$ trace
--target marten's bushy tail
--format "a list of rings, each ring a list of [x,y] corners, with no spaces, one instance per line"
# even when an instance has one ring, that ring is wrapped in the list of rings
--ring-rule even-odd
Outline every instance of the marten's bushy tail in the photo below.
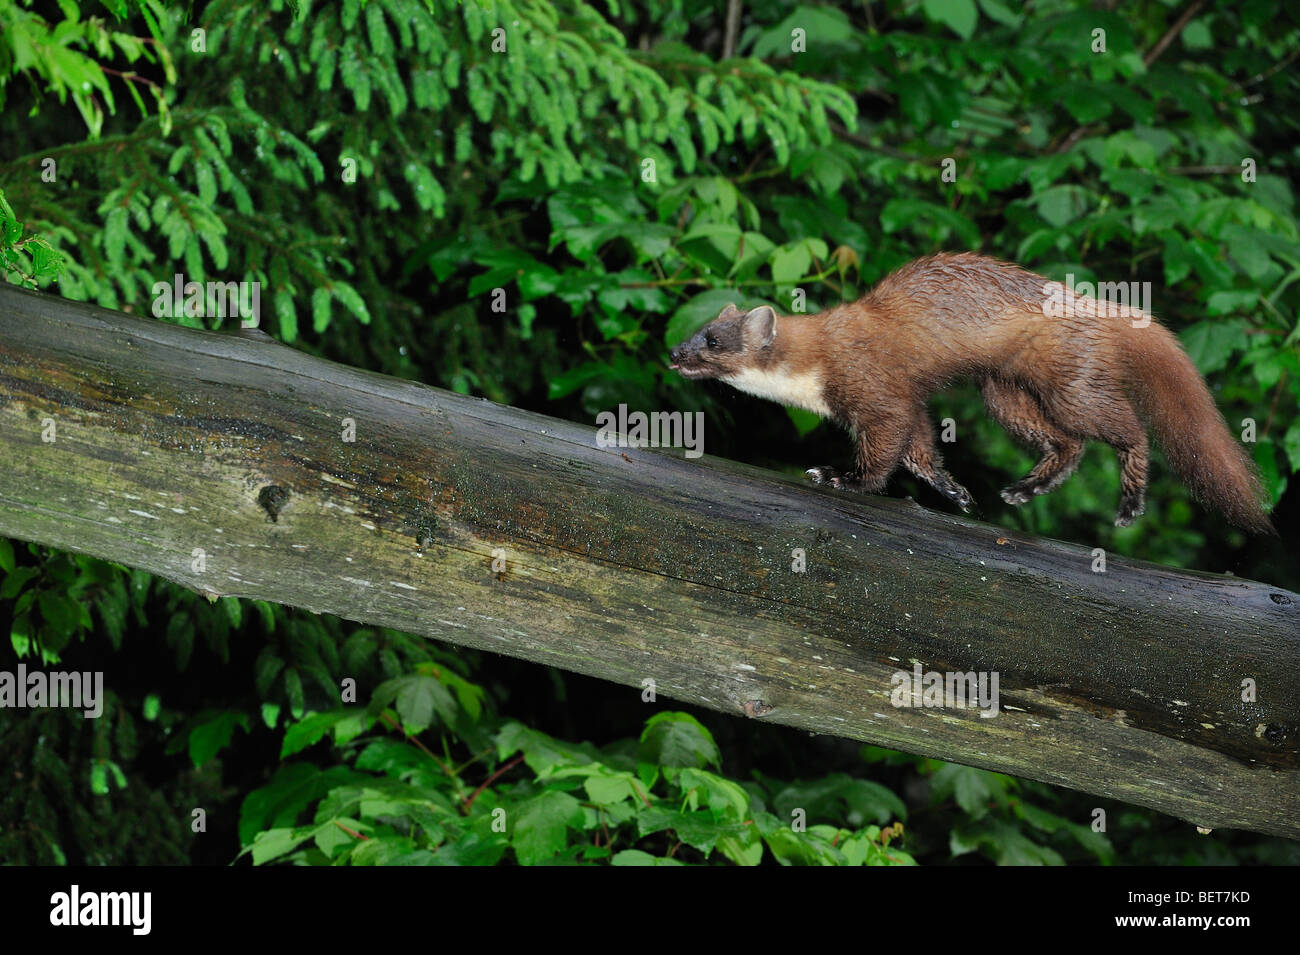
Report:
[[[1221,511],[1233,524],[1258,534],[1277,534],[1268,517],[1268,502],[1256,467],[1239,442],[1234,439],[1201,376],[1172,333],[1154,322],[1143,328],[1131,328],[1126,341],[1133,391],[1141,413],[1154,430],[1159,444],[1172,467],[1198,500]]]

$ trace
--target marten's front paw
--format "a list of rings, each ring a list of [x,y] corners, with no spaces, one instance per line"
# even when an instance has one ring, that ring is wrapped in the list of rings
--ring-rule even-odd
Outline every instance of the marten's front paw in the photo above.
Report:
[[[943,490],[943,493],[951,500],[965,513],[969,513],[974,503],[973,499],[969,492],[963,487],[954,483],[951,487]]]
[[[859,479],[853,474],[844,475],[832,467],[811,467],[804,472],[816,485],[827,485],[840,489],[853,488],[859,483]]]

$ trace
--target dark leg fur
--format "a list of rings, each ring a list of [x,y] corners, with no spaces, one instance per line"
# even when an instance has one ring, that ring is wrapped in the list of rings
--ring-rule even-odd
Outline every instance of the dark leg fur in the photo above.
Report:
[[[1121,486],[1122,492],[1120,505],[1115,522],[1117,526],[1128,526],[1144,512],[1144,502],[1148,465],[1148,448],[1145,433],[1138,444],[1125,448],[1116,446],[1121,470]]]
[[[970,510],[973,500],[969,492],[954,480],[950,473],[944,469],[941,455],[935,446],[932,425],[922,410],[919,415],[909,444],[902,458],[902,464],[916,477],[926,482],[966,512]]]
[[[982,390],[989,413],[1016,439],[1040,452],[1040,460],[1027,476],[1003,489],[1001,495],[1006,502],[1015,505],[1022,505],[1037,495],[1046,494],[1060,486],[1077,468],[1084,450],[1084,442],[1078,437],[1069,433],[1055,423],[1032,394],[1015,385],[989,378],[983,383]]]
[[[1093,382],[1088,395],[1081,398],[1080,407],[1088,407],[1088,417],[1080,419],[1089,422],[1091,432],[1088,436],[1102,440],[1116,450],[1121,470],[1121,501],[1115,520],[1116,526],[1128,526],[1144,512],[1144,502],[1148,468],[1148,441],[1146,431],[1134,408],[1122,394],[1108,393],[1098,382]]]
[[[1121,499],[1115,522],[1117,526],[1128,526],[1143,513],[1148,466],[1148,442],[1145,428],[1129,400],[1121,393],[1110,390],[1110,382],[1094,379],[1079,383],[1076,387],[1049,396],[1043,403],[1043,409],[1051,419],[1078,422],[1077,432],[1080,438],[1092,438],[1106,442],[1116,451],[1121,469]]]
[[[852,472],[843,475],[832,467],[809,468],[805,473],[817,484],[827,484],[834,487],[873,493],[881,491],[892,473],[897,467],[910,435],[910,421],[904,418],[886,417],[865,424],[854,422],[852,428],[857,444],[857,468]]]
[[[874,493],[882,491],[892,473],[896,470],[911,437],[912,423],[908,418],[897,416],[878,418],[874,421],[863,423],[854,422],[853,430],[857,440],[857,470],[862,490]]]
[[[854,427],[858,445],[858,470],[845,475],[829,467],[812,468],[805,472],[815,483],[868,492],[877,492],[883,489],[890,476],[900,464],[966,511],[973,505],[972,496],[943,468],[941,456],[935,447],[931,425],[922,408],[917,408],[910,419],[900,418],[879,419],[866,426]]]

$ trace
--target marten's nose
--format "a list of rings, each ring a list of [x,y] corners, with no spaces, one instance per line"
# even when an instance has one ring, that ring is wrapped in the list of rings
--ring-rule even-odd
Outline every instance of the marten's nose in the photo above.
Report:
[[[670,350],[670,361],[675,364],[679,362],[681,357],[681,347],[679,346]]]

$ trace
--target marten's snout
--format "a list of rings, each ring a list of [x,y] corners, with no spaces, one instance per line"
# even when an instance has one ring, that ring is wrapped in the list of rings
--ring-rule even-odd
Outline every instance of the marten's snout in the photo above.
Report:
[[[693,340],[687,340],[670,349],[670,368],[686,374],[688,370],[699,364],[699,351]]]
[[[698,334],[695,338],[681,343],[670,350],[670,368],[686,378],[693,378],[712,377],[714,372],[706,358],[701,351],[701,343],[696,340],[701,338]]]
[[[696,377],[699,372],[699,354],[692,341],[688,340],[670,349],[670,369],[678,371],[683,377]]]

